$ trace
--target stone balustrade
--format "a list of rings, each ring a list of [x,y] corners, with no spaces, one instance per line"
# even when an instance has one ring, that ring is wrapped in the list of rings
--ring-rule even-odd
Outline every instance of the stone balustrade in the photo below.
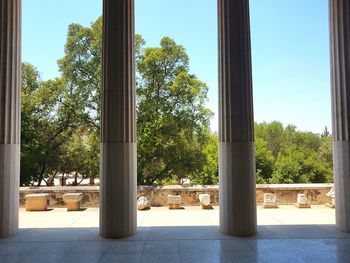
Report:
[[[275,194],[279,205],[288,204],[293,206],[296,202],[298,194],[305,194],[308,200],[311,205],[322,205],[330,202],[330,198],[326,195],[334,184],[274,184],[256,185],[256,195],[257,205],[263,204],[264,193],[271,193]],[[195,205],[199,205],[199,194],[210,194],[211,205],[218,205],[219,201],[219,188],[217,185],[209,186],[184,186],[176,185],[174,186],[138,186],[138,196],[144,195],[147,198],[152,206],[167,206],[168,199],[168,195],[181,195],[183,206]],[[67,207],[63,200],[63,195],[67,193],[84,193],[81,205],[85,207],[95,207],[99,206],[99,186],[58,186],[54,187],[42,187],[38,188],[20,187],[20,206],[25,207],[25,195],[37,193],[48,193],[50,196],[50,207]]]

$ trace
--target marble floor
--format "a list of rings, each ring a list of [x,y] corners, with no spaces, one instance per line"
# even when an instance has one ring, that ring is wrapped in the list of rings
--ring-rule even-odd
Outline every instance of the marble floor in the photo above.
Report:
[[[264,209],[258,208],[258,235],[248,238],[239,238],[227,236],[220,233],[218,225],[218,207],[211,210],[202,210],[198,207],[186,207],[182,210],[168,210],[164,208],[153,208],[148,211],[138,212],[138,231],[135,236],[120,240],[113,240],[101,238],[98,233],[98,208],[91,208],[77,212],[67,212],[63,209],[55,209],[45,212],[26,212],[20,209],[20,229],[17,235],[9,238],[0,239],[0,262],[37,262],[41,263],[60,262],[119,262],[123,263],[136,262],[194,263],[237,262],[350,262],[350,234],[337,231],[334,225],[334,210],[321,206],[314,206],[310,209],[298,209],[291,206],[280,206],[280,209]]]

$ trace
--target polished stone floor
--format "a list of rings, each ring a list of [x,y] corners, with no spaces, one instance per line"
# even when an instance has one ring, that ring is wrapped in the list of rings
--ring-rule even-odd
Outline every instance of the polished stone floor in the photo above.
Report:
[[[0,239],[0,262],[37,262],[41,263],[60,262],[119,262],[123,263],[134,262],[196,263],[227,262],[350,262],[350,235],[337,231],[334,225],[334,210],[320,206],[309,209],[298,209],[291,206],[284,206],[277,209],[258,209],[258,235],[248,238],[237,238],[224,235],[220,233],[218,225],[218,209],[210,210],[202,210],[197,207],[187,207],[183,210],[168,210],[164,208],[152,208],[152,210],[138,213],[138,231],[135,236],[121,240],[112,240],[101,238],[98,234],[98,208],[90,208],[84,211],[74,212],[66,212],[63,208],[45,212],[26,212],[21,209],[20,214],[20,230],[18,234],[10,238]]]

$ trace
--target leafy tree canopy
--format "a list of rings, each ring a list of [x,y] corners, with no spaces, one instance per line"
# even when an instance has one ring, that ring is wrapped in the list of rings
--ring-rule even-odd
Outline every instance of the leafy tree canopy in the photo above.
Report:
[[[168,37],[164,37],[160,42],[160,47],[150,48],[143,48],[144,41],[139,35],[138,39],[137,66],[138,71],[137,92],[137,120],[138,142],[138,183],[145,184],[160,183],[165,180],[179,180],[185,178],[191,178],[198,181],[198,174],[202,173],[209,157],[204,150],[207,146],[210,135],[209,122],[212,112],[204,106],[207,96],[207,86],[194,75],[189,73],[189,59],[184,48]],[[199,180],[200,183],[206,180]]]
[[[22,64],[22,140],[21,163],[21,184],[29,184],[35,181],[41,182],[60,173],[73,173],[92,178],[98,176],[99,162],[100,108],[102,37],[102,19],[98,18],[89,28],[75,23],[69,26],[64,56],[58,62],[61,77],[43,82],[35,67],[27,63]],[[139,35],[135,35],[136,67],[138,162],[138,171],[137,178],[139,184],[169,184],[180,183],[189,178],[193,184],[218,184],[218,135],[209,130],[210,119],[213,114],[205,105],[208,89],[207,85],[190,72],[189,58],[184,47],[168,37],[162,38],[158,47],[146,47],[146,41]],[[289,183],[332,182],[332,139],[327,128],[320,135],[309,132],[300,132],[294,125],[283,126],[278,120],[270,123],[256,123],[255,128],[257,183]]]

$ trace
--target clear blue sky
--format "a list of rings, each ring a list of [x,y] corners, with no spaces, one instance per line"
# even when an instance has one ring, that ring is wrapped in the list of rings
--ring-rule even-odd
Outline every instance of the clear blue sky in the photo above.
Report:
[[[255,120],[259,122],[277,120],[281,121],[285,124],[294,124],[301,130],[307,130],[320,133],[326,125],[331,129],[331,122],[329,56],[328,0],[250,0],[251,23]],[[217,130],[218,93],[217,54],[217,0],[136,0],[136,32],[142,35],[149,46],[157,46],[162,36],[170,36],[185,47],[190,57],[191,72],[195,74],[209,85],[208,106],[217,114],[212,121],[212,129]],[[36,66],[42,74],[43,80],[58,76],[56,60],[63,56],[67,28],[70,23],[78,23],[88,26],[102,13],[102,0],[60,0],[55,1],[33,0],[23,0],[23,61],[29,62]]]

